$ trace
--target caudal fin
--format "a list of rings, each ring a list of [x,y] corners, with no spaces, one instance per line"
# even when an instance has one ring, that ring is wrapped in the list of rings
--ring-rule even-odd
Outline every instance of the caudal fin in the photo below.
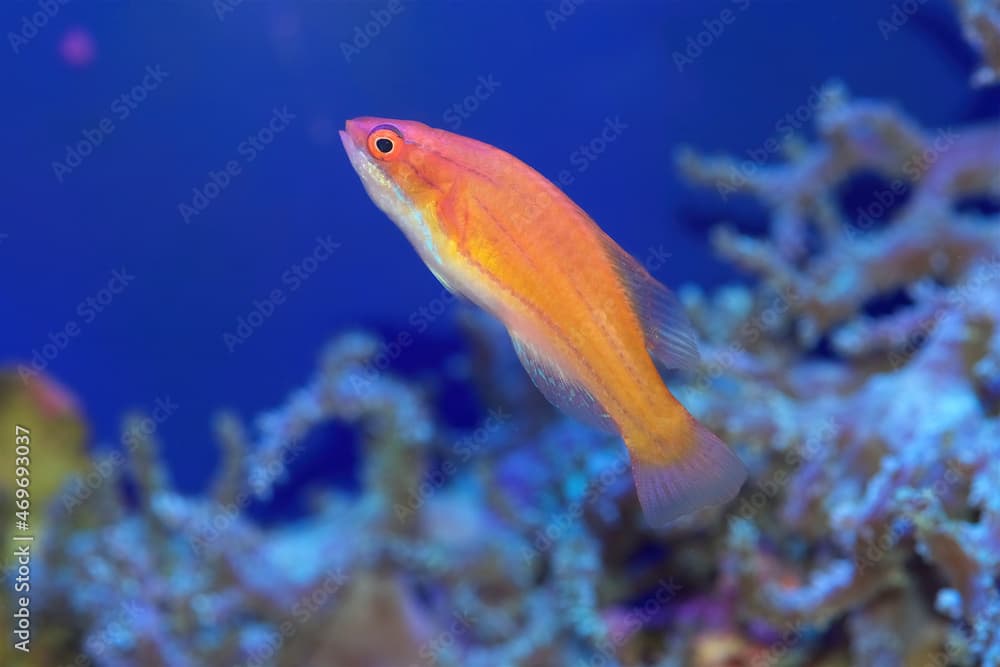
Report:
[[[696,424],[694,435],[695,442],[687,448],[684,456],[664,464],[647,463],[633,455],[632,467],[640,503],[648,522],[655,527],[662,526],[680,517],[709,505],[722,504],[732,499],[739,491],[747,476],[746,469],[738,457],[716,436],[700,424]]]

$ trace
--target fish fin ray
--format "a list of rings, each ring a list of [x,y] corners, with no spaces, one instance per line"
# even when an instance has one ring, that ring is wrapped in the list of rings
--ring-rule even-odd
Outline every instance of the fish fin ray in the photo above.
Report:
[[[572,417],[588,425],[609,433],[617,433],[618,429],[599,401],[584,387],[574,380],[555,362],[531,344],[512,332],[511,337],[518,357],[534,384],[550,403]]]
[[[615,266],[642,325],[648,350],[653,357],[666,367],[690,371],[696,369],[700,360],[697,344],[697,336],[679,300],[670,290],[650,275],[642,265],[620,247],[609,237],[605,237],[605,248]]]
[[[638,495],[646,519],[653,527],[660,527],[706,506],[724,504],[737,495],[747,476],[744,464],[721,440],[701,424],[697,424],[694,436],[694,442],[679,458],[663,464],[644,462],[633,454],[632,467]]]
[[[457,296],[463,296],[435,267],[427,263],[427,267],[438,281],[448,292]]]

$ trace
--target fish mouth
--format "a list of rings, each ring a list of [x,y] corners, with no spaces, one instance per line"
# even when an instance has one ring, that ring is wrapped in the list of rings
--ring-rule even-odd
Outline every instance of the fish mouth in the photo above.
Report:
[[[359,148],[350,135],[345,130],[339,130],[338,132],[344,148],[348,155],[355,151]]]
[[[341,139],[346,145],[349,139],[355,147],[362,148],[366,146],[368,136],[371,132],[379,123],[380,119],[371,117],[360,117],[352,119],[346,120],[344,130],[340,131]]]
[[[365,147],[364,138],[358,140],[359,130],[355,121],[348,120],[345,124],[345,130],[340,130],[339,135],[345,151],[353,167],[362,178],[376,168],[375,161],[368,155]]]
[[[364,137],[362,134],[362,130],[356,120],[345,120],[344,129],[339,131],[340,137],[345,149],[349,153],[364,146]]]
[[[348,120],[345,124],[345,130],[339,131],[340,138],[352,167],[359,177],[365,189],[376,205],[384,211],[396,208],[390,204],[398,197],[398,189],[388,175],[384,172],[383,167],[376,159],[371,156],[367,148],[367,138],[370,128],[366,127],[364,123],[356,120]]]

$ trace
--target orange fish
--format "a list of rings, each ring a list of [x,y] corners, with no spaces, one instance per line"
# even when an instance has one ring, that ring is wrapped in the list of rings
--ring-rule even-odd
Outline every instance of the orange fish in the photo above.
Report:
[[[405,234],[430,270],[446,288],[494,314],[507,328],[521,362],[540,391],[557,407],[586,423],[621,436],[628,448],[638,495],[648,521],[658,526],[707,505],[726,502],[738,492],[746,477],[744,466],[725,444],[693,418],[665,386],[654,359],[669,368],[691,369],[699,362],[695,335],[676,297],[598,227],[594,221],[551,182],[512,155],[487,144],[412,121],[364,117],[348,121],[340,139],[370,198]]]

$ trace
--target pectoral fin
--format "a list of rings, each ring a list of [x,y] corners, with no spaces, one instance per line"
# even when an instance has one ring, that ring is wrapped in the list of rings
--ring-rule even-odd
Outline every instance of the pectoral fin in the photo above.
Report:
[[[590,392],[554,361],[530,343],[511,332],[511,338],[520,361],[535,385],[551,403],[567,414],[584,423],[609,433],[617,433],[618,429],[603,407]]]

